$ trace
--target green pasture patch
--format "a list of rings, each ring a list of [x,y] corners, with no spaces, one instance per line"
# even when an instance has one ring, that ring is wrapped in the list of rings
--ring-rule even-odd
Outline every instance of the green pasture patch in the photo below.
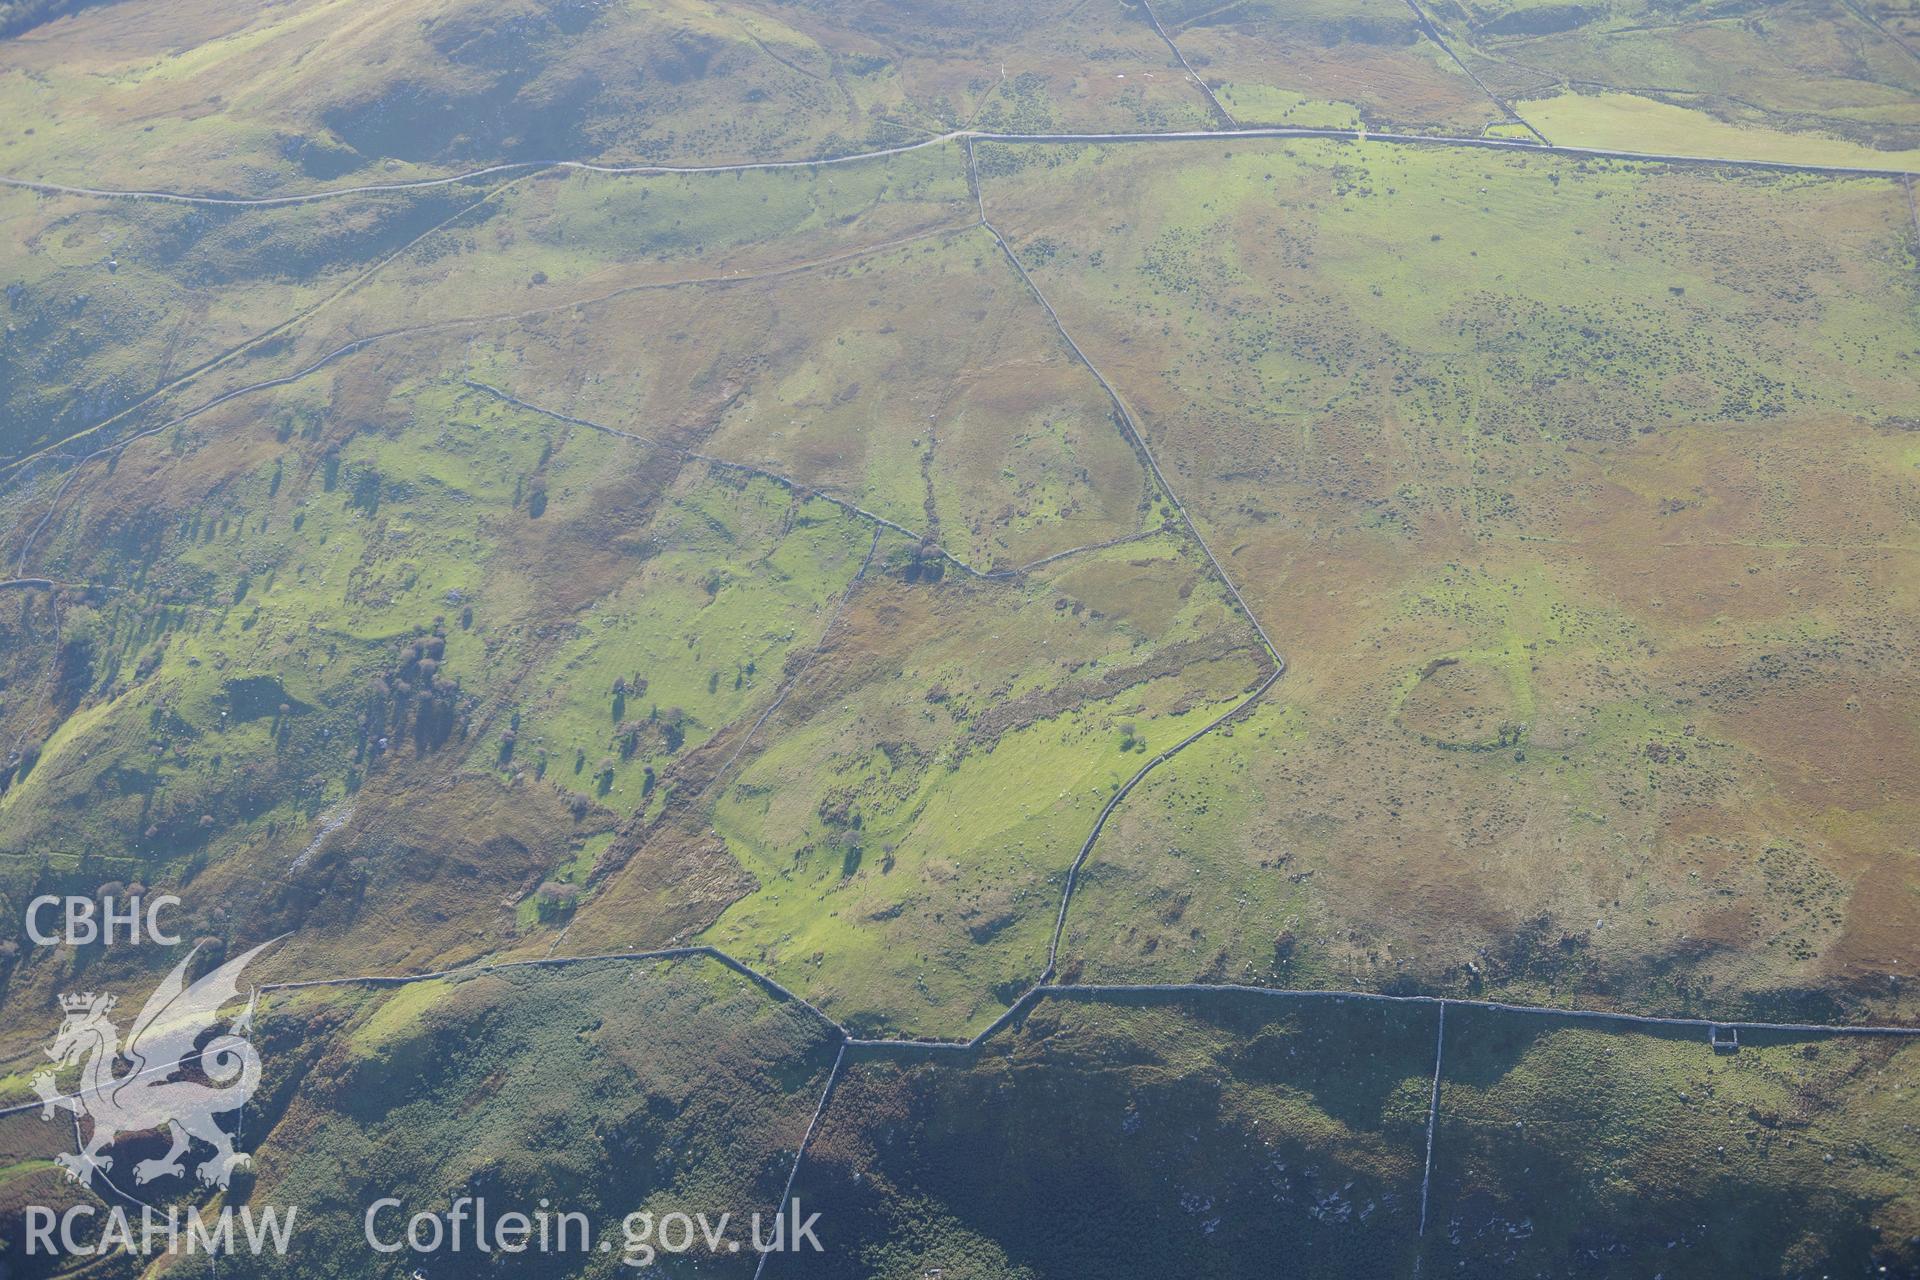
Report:
[[[1243,126],[1267,125],[1351,129],[1360,128],[1363,122],[1360,114],[1347,104],[1320,102],[1291,91],[1260,84],[1245,84],[1229,81],[1220,85],[1217,91],[1222,102]]]
[[[856,593],[834,640],[762,733],[762,746],[715,801],[714,826],[761,887],[725,915],[708,935],[728,950],[756,956],[776,974],[869,1028],[951,1033],[988,1022],[1042,968],[1062,878],[1102,806],[1149,758],[1224,712],[1260,677],[1261,661],[1190,550],[1170,540],[1109,549],[1048,567],[1054,585],[997,586],[955,580],[904,591],[882,578]],[[1108,610],[1125,601],[1098,570],[1133,554],[1131,590],[1166,574],[1164,596],[1139,599],[1140,615]]]
[[[534,682],[544,695],[523,708],[514,758],[520,768],[535,760],[548,779],[625,811],[641,811],[665,797],[654,794],[673,759],[769,704],[788,670],[819,640],[835,601],[857,573],[871,543],[871,525],[821,500],[797,506],[788,489],[764,480],[735,481],[724,472],[699,475],[677,492],[657,520],[654,553],[630,585],[600,601],[574,624],[574,637],[559,648]]]
[[[1312,868],[1299,861],[1265,822],[1256,762],[1302,749],[1311,731],[1305,717],[1284,703],[1284,684],[1238,721],[1199,740],[1147,778],[1111,819],[1081,877],[1062,938],[1061,971],[1071,981],[1232,981],[1287,986],[1340,985],[1337,965],[1321,937],[1322,910]]]
[[[363,778],[381,750],[366,715],[370,684],[400,667],[392,646],[438,628],[440,680],[464,683],[471,699],[511,673],[496,660],[529,596],[517,530],[570,519],[578,498],[627,447],[604,437],[467,403],[442,383],[424,382],[398,388],[399,419],[356,432],[322,381],[298,383],[246,414],[245,467],[191,509],[143,525],[134,544],[62,542],[55,549],[82,556],[105,590],[98,604],[66,613],[63,629],[87,663],[81,678],[97,700],[42,745],[39,767],[0,801],[23,830],[35,829],[86,790],[97,794],[72,842],[104,852],[189,849],[243,821],[261,828],[286,828],[294,812],[309,818]],[[145,441],[122,466],[194,467],[202,423],[191,435]],[[293,793],[262,796],[251,771],[234,773],[234,760],[267,762]],[[449,692],[443,740],[478,708]],[[234,701],[251,681],[269,690],[257,709]]]
[[[1896,173],[1920,168],[1920,144],[1880,149],[1863,141],[1814,130],[1790,130],[1758,123],[1736,122],[1677,101],[1667,101],[1621,92],[1565,94],[1515,103],[1517,110],[1558,145],[1652,153],[1878,169]],[[1903,133],[1920,135],[1920,127],[1908,127]]]
[[[442,980],[426,980],[405,985],[380,1002],[371,1015],[360,1021],[351,1029],[348,1041],[356,1053],[366,1057],[380,1052],[387,1043],[416,1034],[430,1011],[448,995],[449,984]]]

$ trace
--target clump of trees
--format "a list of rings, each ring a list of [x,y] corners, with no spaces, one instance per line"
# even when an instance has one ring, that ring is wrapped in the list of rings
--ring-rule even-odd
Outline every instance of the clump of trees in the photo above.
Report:
[[[428,754],[446,744],[459,731],[464,735],[459,681],[441,669],[445,656],[445,620],[437,616],[430,629],[424,629],[397,647],[390,668],[370,682],[361,721],[363,754],[370,741],[379,755],[379,741],[385,739],[391,746],[412,739],[417,754]],[[511,757],[511,740],[503,740],[502,761]]]
[[[579,903],[581,892],[577,885],[555,881],[548,881],[541,884],[535,893],[535,908],[542,922],[570,916]]]
[[[650,683],[644,678],[636,675],[631,677],[616,677],[612,685],[612,702],[611,719],[617,723],[622,721],[625,716],[628,698],[644,697]]]
[[[613,753],[601,756],[591,775],[597,796],[610,794],[621,765],[658,752],[673,754],[683,748],[691,716],[678,705],[663,710],[655,706],[643,717],[620,721],[615,728],[612,744]],[[615,681],[616,709],[625,711],[625,691],[645,691],[646,681],[620,679]],[[650,796],[659,783],[653,767],[649,764],[642,769],[642,798]],[[575,747],[573,771],[578,776],[585,772],[586,754],[584,747]]]
[[[939,583],[945,575],[946,563],[943,554],[933,544],[922,544],[915,547],[909,562],[901,572],[905,581],[911,583],[921,582]]]

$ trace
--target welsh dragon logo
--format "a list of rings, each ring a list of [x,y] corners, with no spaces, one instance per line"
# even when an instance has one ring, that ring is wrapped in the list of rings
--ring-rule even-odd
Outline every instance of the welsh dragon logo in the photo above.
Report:
[[[271,942],[246,952],[188,985],[184,976],[199,947],[190,952],[150,996],[134,1022],[124,1047],[111,1014],[114,997],[90,993],[60,997],[65,1018],[47,1054],[55,1069],[37,1074],[32,1082],[46,1120],[62,1109],[91,1125],[80,1152],[56,1156],[71,1180],[86,1182],[94,1171],[108,1172],[114,1160],[103,1151],[123,1134],[169,1129],[172,1147],[162,1157],[140,1161],[133,1168],[136,1184],[186,1172],[182,1159],[196,1138],[215,1150],[196,1170],[200,1183],[227,1187],[234,1171],[251,1166],[250,1156],[233,1151],[232,1141],[213,1118],[243,1106],[262,1079],[258,1054],[244,1036],[250,1031],[257,993],[224,1032],[196,1051],[196,1045],[218,1020],[220,1007],[237,998],[240,971]],[[81,1064],[79,1090],[66,1096],[58,1092],[54,1072]],[[176,1077],[193,1060],[210,1084]],[[132,1070],[115,1074],[123,1059]]]

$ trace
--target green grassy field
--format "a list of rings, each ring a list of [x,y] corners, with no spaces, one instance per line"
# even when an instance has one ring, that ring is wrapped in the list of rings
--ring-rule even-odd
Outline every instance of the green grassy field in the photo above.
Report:
[[[1518,110],[1559,145],[1683,155],[1735,156],[1748,159],[1911,172],[1920,168],[1920,148],[1909,146],[1881,149],[1860,141],[1815,131],[1792,131],[1726,121],[1677,103],[1619,93],[1568,94],[1518,103]]]
[[[1154,753],[1218,716],[1261,675],[1253,648],[1190,551],[1170,536],[1063,562],[1016,587],[945,580],[933,591],[876,583],[855,597],[839,634],[766,730],[767,745],[716,798],[713,825],[761,888],[720,919],[710,937],[734,953],[749,956],[863,1028],[946,1034],[978,1030],[1041,974],[1064,874],[1103,802]]]

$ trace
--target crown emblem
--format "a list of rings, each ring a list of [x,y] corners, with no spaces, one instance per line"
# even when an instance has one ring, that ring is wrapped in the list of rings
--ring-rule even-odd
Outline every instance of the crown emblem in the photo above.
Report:
[[[228,1187],[233,1173],[250,1167],[250,1156],[234,1150],[233,1139],[214,1117],[241,1109],[262,1083],[260,1056],[247,1039],[254,1002],[219,1034],[220,1009],[239,999],[239,975],[250,961],[273,943],[268,941],[229,961],[189,985],[185,976],[200,948],[196,946],[148,996],[123,1043],[118,1028],[107,1016],[117,999],[106,992],[62,993],[58,998],[66,1017],[44,1053],[52,1065],[29,1078],[46,1120],[60,1111],[71,1113],[78,1151],[53,1156],[72,1181],[86,1183],[114,1162],[106,1152],[122,1135],[170,1132],[172,1148],[132,1166],[134,1184],[188,1173],[183,1157],[192,1142],[212,1146],[215,1152],[193,1171],[202,1185]],[[69,1071],[78,1075],[78,1089],[64,1092],[55,1075]],[[195,1080],[173,1079],[189,1061],[197,1067]],[[126,1075],[116,1072],[121,1061],[133,1066]],[[90,1120],[90,1134],[78,1122]]]

